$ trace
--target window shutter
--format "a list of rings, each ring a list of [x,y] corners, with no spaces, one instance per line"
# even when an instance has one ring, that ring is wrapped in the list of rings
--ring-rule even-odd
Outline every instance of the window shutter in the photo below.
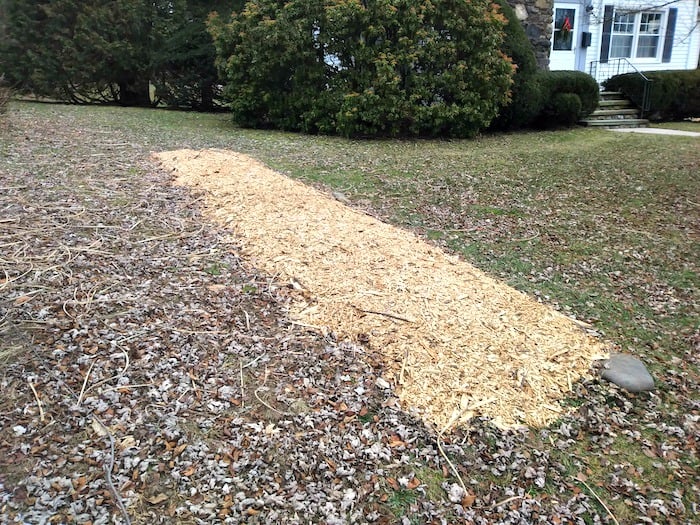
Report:
[[[611,5],[606,5],[604,9],[602,38],[600,56],[600,63],[608,63],[612,28],[614,15],[614,7]]]
[[[671,61],[672,51],[676,24],[678,8],[669,8],[668,20],[664,42],[662,62],[667,63]]]

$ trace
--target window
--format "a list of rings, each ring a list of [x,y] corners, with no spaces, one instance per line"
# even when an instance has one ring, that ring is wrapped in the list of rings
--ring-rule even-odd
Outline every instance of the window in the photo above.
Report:
[[[639,36],[636,54],[637,58],[655,58],[659,47],[662,13],[640,13],[640,23]]]
[[[572,50],[573,46],[573,32],[575,20],[576,9],[564,9],[558,8],[555,10],[554,23],[554,27],[553,50]]]
[[[610,58],[657,58],[659,49],[663,17],[662,12],[628,12],[620,11],[614,13],[610,43]]]

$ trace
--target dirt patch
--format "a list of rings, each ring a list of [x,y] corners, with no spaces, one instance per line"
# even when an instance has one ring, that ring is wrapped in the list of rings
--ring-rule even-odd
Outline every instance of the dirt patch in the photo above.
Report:
[[[593,360],[606,354],[606,347],[569,318],[494,279],[469,264],[439,250],[409,232],[390,226],[321,192],[276,173],[250,157],[226,150],[177,150],[155,155],[164,168],[175,171],[177,183],[205,190],[204,211],[221,224],[233,227],[242,240],[244,251],[254,265],[302,290],[305,300],[295,305],[290,313],[297,322],[335,332],[339,336],[367,342],[382,355],[402,402],[439,431],[464,423],[477,414],[491,416],[498,425],[544,425],[563,415],[559,401],[571,390],[572,383],[588,373]]]

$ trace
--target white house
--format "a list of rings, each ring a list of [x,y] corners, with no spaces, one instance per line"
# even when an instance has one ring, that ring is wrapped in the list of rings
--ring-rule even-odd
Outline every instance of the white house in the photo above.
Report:
[[[616,74],[636,71],[672,70],[697,69],[700,56],[700,0],[558,0],[553,3],[553,20],[549,64],[550,70],[578,70],[590,73],[600,82]]]

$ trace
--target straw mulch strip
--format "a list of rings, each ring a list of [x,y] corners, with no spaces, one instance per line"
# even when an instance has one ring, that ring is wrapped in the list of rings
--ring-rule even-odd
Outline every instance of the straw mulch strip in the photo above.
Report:
[[[490,277],[469,264],[447,254],[409,233],[344,205],[328,195],[279,174],[243,154],[218,150],[179,150],[156,154],[164,168],[175,171],[177,183],[206,190],[205,211],[219,222],[234,227],[254,265],[302,290],[306,301],[296,305],[290,315],[296,322],[333,331],[339,336],[369,342],[372,348],[382,353],[388,370],[387,379],[392,380],[404,405],[417,410],[421,417],[439,431],[465,424],[474,415],[490,415],[498,425],[544,425],[562,415],[561,399],[570,391],[572,383],[589,372],[592,360],[606,354],[606,348],[569,318]]]

